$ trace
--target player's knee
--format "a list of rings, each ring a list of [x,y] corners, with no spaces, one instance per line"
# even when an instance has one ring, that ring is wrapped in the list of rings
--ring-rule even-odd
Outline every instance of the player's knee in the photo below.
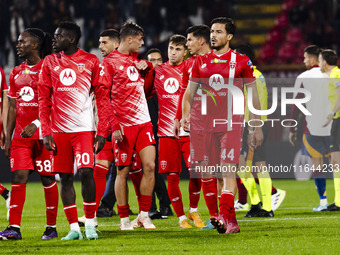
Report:
[[[93,178],[93,169],[91,168],[80,168],[78,172],[79,172],[80,177],[83,181],[83,179]]]
[[[20,171],[13,171],[12,174],[12,183],[16,183],[25,184],[28,182],[28,174],[26,172]]]
[[[155,163],[154,161],[151,161],[143,163],[143,170],[144,174],[146,173],[153,174],[155,170]]]

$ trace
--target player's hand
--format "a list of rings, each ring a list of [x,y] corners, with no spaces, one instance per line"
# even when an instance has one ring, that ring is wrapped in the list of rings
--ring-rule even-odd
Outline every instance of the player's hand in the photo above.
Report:
[[[119,142],[120,142],[124,139],[123,138],[124,133],[123,126],[120,125],[121,129],[119,130],[115,130],[112,135],[113,135],[114,139]]]
[[[95,138],[94,144],[95,148],[95,154],[98,154],[103,148],[105,144],[105,137],[97,135]]]
[[[180,129],[181,125],[179,120],[177,119],[175,119],[173,129],[173,136],[174,134],[175,138],[180,139],[179,135],[180,133]]]
[[[295,144],[296,140],[297,142],[297,132],[290,132],[289,135],[289,141],[290,143],[294,148]]]
[[[332,120],[334,115],[332,113],[328,115],[327,118],[327,119],[323,126],[324,127],[328,126]]]
[[[53,135],[48,135],[43,138],[43,142],[45,147],[48,151],[53,151],[51,150],[55,151],[56,149],[56,145],[54,140],[52,136]]]
[[[11,140],[10,138],[6,138],[5,145],[5,155],[9,158],[10,158],[10,154]]]
[[[181,124],[184,130],[184,131],[189,132],[190,132],[190,114],[189,116],[182,118]]]
[[[264,137],[262,130],[262,128],[255,128],[254,134],[253,135],[255,143],[255,148],[256,148],[262,145]]]
[[[32,124],[27,125],[23,130],[21,134],[21,137],[25,138],[29,138],[35,133],[38,128],[37,127],[34,123],[30,123]]]
[[[146,61],[144,60],[143,60],[139,61],[139,62],[135,64],[137,69],[140,70],[146,70],[148,67],[148,65]]]

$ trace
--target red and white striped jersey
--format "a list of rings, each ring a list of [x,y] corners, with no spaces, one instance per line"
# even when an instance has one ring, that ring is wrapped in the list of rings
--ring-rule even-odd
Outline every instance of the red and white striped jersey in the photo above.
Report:
[[[101,67],[98,81],[98,85],[101,89],[105,89],[111,94],[106,96],[105,108],[106,122],[111,124],[112,131],[119,130],[121,125],[124,126],[131,126],[145,123],[151,121],[144,91],[144,74],[149,73],[152,69],[152,64],[148,62],[148,68],[144,71],[138,71],[135,64],[141,60],[137,53],[132,53],[129,55],[123,54],[115,50],[104,58],[100,66]],[[98,126],[98,130],[103,128]]]
[[[33,121],[38,118],[39,113],[38,104],[38,89],[39,73],[40,73],[43,61],[40,61],[37,65],[30,66],[25,62],[16,67],[11,71],[9,80],[10,84],[10,88],[8,94],[9,97],[16,99],[16,120],[14,134],[13,138],[19,139],[23,139],[20,134],[22,133],[24,127],[28,125]],[[39,139],[39,129],[28,139]]]
[[[183,85],[183,72],[186,67],[186,63],[184,60],[180,65],[174,66],[170,65],[169,62],[160,65],[155,68],[155,75],[154,84],[156,91],[158,99],[159,110],[158,131],[158,137],[170,136],[174,136],[172,131],[174,124],[174,120],[176,116],[177,107],[179,102],[179,97],[182,90],[185,89]],[[190,133],[184,132],[181,128],[180,136],[188,136]]]
[[[233,105],[233,100],[240,99],[243,103],[237,107],[244,107],[243,85],[246,85],[255,82],[255,78],[252,63],[248,57],[229,49],[227,52],[221,55],[217,55],[212,50],[210,53],[198,56],[197,57],[192,68],[191,81],[200,84],[199,93],[202,93],[201,103],[205,105],[207,110],[206,117],[204,117],[205,124],[204,128],[206,132],[212,132],[229,131],[235,128],[244,128],[242,126],[244,115],[239,115],[233,114],[234,110]],[[228,124],[224,125],[213,126],[213,122],[218,119],[228,120]],[[191,128],[197,129],[191,123]],[[232,123],[240,123],[233,125],[231,126]],[[236,95],[238,91],[241,95]],[[205,111],[201,108],[202,113]]]
[[[93,102],[94,96],[92,84],[96,84],[96,80],[98,76],[99,68],[99,61],[97,57],[78,48],[78,51],[71,55],[67,55],[62,52],[57,53],[47,56],[44,61],[39,81],[39,113],[43,136],[51,134],[51,131],[59,133],[72,133],[86,131],[96,131],[93,109]]]

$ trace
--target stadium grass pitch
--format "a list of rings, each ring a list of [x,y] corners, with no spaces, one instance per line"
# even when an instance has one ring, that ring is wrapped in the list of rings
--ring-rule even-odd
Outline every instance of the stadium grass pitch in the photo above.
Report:
[[[111,254],[115,253],[124,254],[181,254],[185,253],[204,254],[336,254],[340,249],[339,237],[340,233],[340,212],[312,212],[312,208],[318,206],[318,198],[313,181],[275,180],[272,182],[276,187],[287,191],[286,198],[279,209],[274,212],[276,217],[268,219],[247,219],[243,217],[246,212],[236,212],[241,231],[239,234],[219,235],[216,230],[201,230],[196,228],[183,230],[178,228],[178,218],[173,216],[168,219],[153,220],[157,228],[156,230],[135,229],[134,231],[119,231],[119,216],[108,218],[99,218],[99,229],[101,233],[98,240],[63,241],[59,240],[70,230],[63,210],[61,200],[59,200],[57,227],[59,238],[51,240],[39,240],[45,229],[45,210],[43,188],[40,183],[28,183],[26,201],[23,212],[22,225],[22,240],[16,241],[0,241],[0,254],[24,253],[29,254]],[[0,199],[0,225],[1,231],[7,227],[5,201]],[[189,210],[188,195],[188,181],[181,181],[181,187],[185,211]],[[208,220],[209,216],[204,200],[203,195],[200,196],[199,209],[203,220]],[[83,216],[82,201],[80,190],[80,183],[75,183],[77,195],[78,216]],[[139,211],[137,205],[133,187],[129,182],[131,209],[135,212]],[[332,203],[334,198],[333,180],[327,180],[328,203]],[[10,187],[10,183],[5,186]]]

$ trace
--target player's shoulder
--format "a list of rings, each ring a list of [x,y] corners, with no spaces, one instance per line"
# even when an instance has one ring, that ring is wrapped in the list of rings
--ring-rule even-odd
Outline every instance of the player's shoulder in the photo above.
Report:
[[[337,67],[336,67],[332,69],[330,76],[330,78],[340,78],[340,69]]]
[[[232,53],[236,54],[236,58],[237,62],[243,63],[248,65],[251,66],[253,65],[252,61],[250,59],[246,54],[242,54],[238,52],[237,52],[234,50],[232,50]]]
[[[24,62],[20,64],[12,69],[11,74],[14,75],[12,74],[17,74],[23,70],[25,69],[26,62]]]

